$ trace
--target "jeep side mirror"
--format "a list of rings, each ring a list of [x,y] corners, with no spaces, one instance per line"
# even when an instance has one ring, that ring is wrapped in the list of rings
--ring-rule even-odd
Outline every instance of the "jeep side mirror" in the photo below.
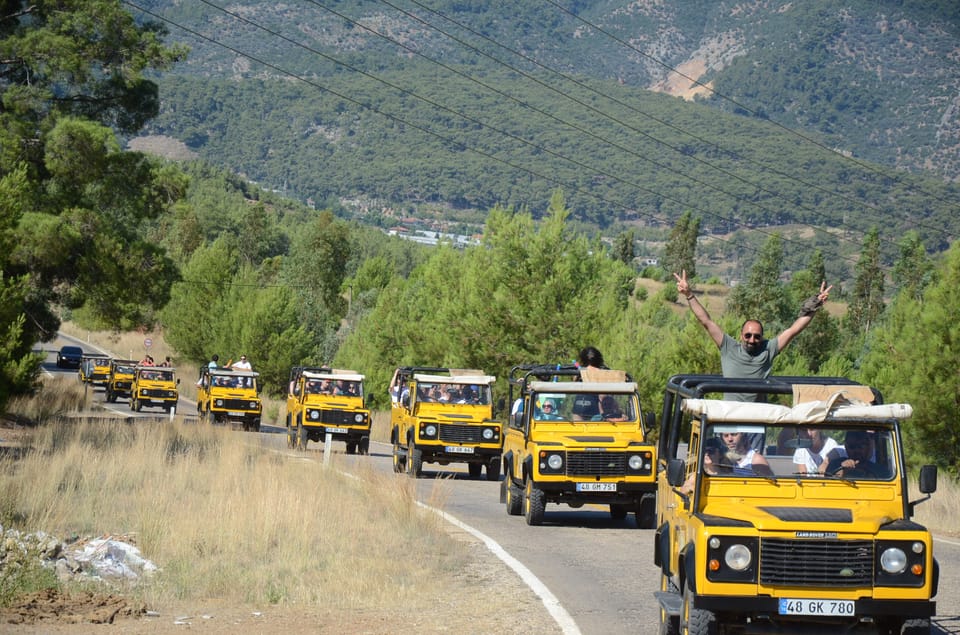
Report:
[[[667,479],[669,484],[673,487],[678,487],[682,486],[685,480],[685,461],[677,458],[668,460],[667,469]]]
[[[652,412],[646,412],[644,415],[644,425],[648,431],[654,429],[656,426],[656,415]]]
[[[935,492],[937,488],[938,469],[936,465],[926,465],[921,468],[919,478],[919,491],[924,494],[931,494]]]

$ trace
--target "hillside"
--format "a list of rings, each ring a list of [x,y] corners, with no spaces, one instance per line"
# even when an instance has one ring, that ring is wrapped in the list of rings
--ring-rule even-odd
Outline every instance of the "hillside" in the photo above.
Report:
[[[368,222],[389,225],[402,211],[426,207],[483,211],[498,203],[542,210],[552,190],[562,188],[581,222],[612,231],[634,226],[653,239],[688,209],[704,218],[704,230],[717,235],[794,223],[838,229],[831,233],[818,230],[813,241],[847,257],[858,248],[857,237],[873,225],[882,227],[891,246],[906,229],[919,229],[929,248],[940,251],[957,235],[956,188],[943,183],[960,177],[958,15],[953,2],[703,2],[496,3],[492,2],[236,2],[225,8],[159,0],[144,4],[167,21],[171,41],[185,41],[194,48],[188,61],[160,79],[163,110],[147,133],[174,136],[203,157],[315,206],[358,200]]]

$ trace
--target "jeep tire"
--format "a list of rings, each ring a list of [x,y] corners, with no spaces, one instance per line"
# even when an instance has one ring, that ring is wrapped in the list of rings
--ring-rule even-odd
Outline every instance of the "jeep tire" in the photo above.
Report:
[[[528,478],[526,482],[523,499],[524,514],[527,524],[533,526],[541,525],[543,521],[546,499],[544,491],[534,486],[532,479]]]

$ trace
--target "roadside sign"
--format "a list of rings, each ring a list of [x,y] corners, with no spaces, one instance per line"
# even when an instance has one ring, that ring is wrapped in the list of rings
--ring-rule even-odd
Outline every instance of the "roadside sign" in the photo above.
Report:
[[[144,347],[148,349],[151,348],[152,344],[152,339],[150,338],[145,338],[144,343]]]

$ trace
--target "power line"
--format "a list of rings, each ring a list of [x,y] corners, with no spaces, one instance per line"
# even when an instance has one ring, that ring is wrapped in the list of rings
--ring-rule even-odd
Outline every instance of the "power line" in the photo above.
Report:
[[[132,2],[125,0],[125,3],[151,16],[175,26],[199,38],[263,65],[289,77],[308,84],[393,120],[431,135],[460,150],[470,151],[518,170],[525,172],[561,187],[569,187],[573,190],[600,201],[622,208],[626,206],[579,187],[565,183],[553,177],[501,158],[474,147],[468,147],[443,135],[341,93],[235,48],[141,7]],[[640,185],[629,182],[613,174],[599,170],[585,163],[571,159],[545,147],[536,145],[521,137],[494,127],[481,121],[440,104],[343,62],[329,55],[298,43],[253,21],[233,13],[206,0],[200,0],[223,13],[351,70],[478,125],[488,128],[539,151],[569,162],[577,166],[618,181],[642,191],[657,195],[670,202],[696,210],[704,215],[717,217],[731,223],[726,217]],[[754,229],[759,233],[771,236],[776,233],[761,229]],[[781,235],[781,240],[789,244],[795,241]],[[655,222],[660,223],[652,214],[642,214]],[[755,253],[760,250],[745,245],[746,249]],[[715,235],[714,240],[731,242]],[[853,258],[843,258],[852,262]],[[804,267],[802,262],[797,268]]]
[[[720,92],[647,53],[618,37],[614,34],[588,21],[561,5],[555,0],[544,0],[586,26],[599,32],[620,44],[698,86],[739,108],[757,117],[758,113],[749,107]],[[876,165],[839,153],[813,138],[769,118],[763,118],[773,125],[831,154],[853,163],[863,169],[874,173],[884,178],[893,180],[930,198],[949,205],[956,204],[953,200],[945,199],[902,180],[896,172],[892,174]],[[916,222],[920,226],[943,235],[942,229],[924,225]]]

